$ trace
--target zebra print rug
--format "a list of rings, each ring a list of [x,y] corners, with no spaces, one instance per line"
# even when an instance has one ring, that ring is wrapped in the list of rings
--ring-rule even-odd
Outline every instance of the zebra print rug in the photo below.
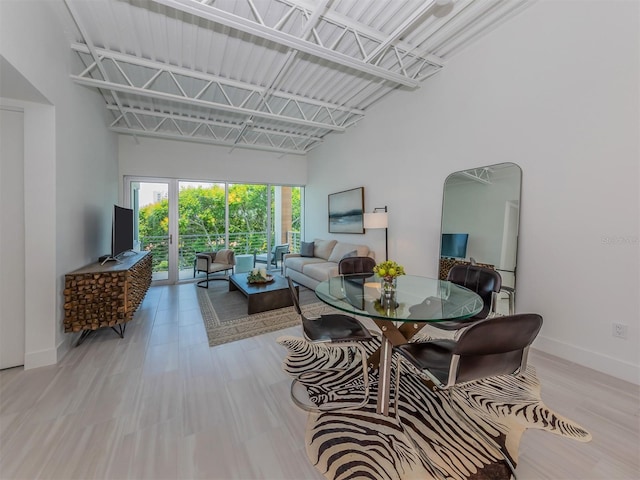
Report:
[[[471,383],[455,390],[450,399],[448,392],[434,392],[414,373],[403,367],[399,391],[397,419],[392,404],[389,418],[376,414],[377,371],[370,371],[371,392],[368,404],[357,410],[347,410],[309,414],[306,433],[306,448],[309,459],[326,478],[332,480],[360,478],[379,479],[450,479],[497,480],[510,478],[510,470],[497,450],[461,421],[456,415],[462,415],[476,427],[498,443],[516,466],[520,439],[527,428],[541,429],[582,442],[589,442],[592,436],[580,426],[550,410],[540,399],[540,385],[533,367],[529,366],[523,377],[503,376]],[[289,350],[282,367],[291,376],[322,368],[347,369],[339,374],[316,376],[308,375],[304,377],[309,398],[316,404],[356,403],[362,399],[363,386],[360,361],[345,349],[310,343],[299,337],[283,336],[276,341]],[[366,347],[372,353],[380,343],[377,338]],[[455,403],[456,412],[452,410],[451,400]]]

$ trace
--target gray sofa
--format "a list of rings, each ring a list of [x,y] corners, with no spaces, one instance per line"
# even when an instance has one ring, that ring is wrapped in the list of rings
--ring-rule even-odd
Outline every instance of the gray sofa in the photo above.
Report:
[[[300,253],[284,255],[284,266],[283,275],[291,277],[292,280],[313,290],[321,282],[329,279],[330,277],[338,275],[338,264],[341,259],[346,256],[367,256],[374,257],[374,252],[370,251],[368,246],[359,244],[354,244],[332,240],[315,239],[313,243],[313,256],[304,256]]]

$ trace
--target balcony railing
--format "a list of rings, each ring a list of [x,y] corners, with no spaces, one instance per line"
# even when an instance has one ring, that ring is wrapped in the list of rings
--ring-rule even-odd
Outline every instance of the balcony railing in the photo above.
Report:
[[[192,269],[196,253],[218,250],[226,247],[224,234],[218,235],[180,235],[178,248],[179,270]],[[240,232],[229,234],[229,248],[233,250],[236,255],[243,254],[264,253],[267,249],[267,232]],[[153,252],[153,272],[168,271],[168,236],[147,236],[140,238],[140,250],[149,250]],[[291,252],[299,252],[301,239],[299,232],[288,231],[287,237]]]

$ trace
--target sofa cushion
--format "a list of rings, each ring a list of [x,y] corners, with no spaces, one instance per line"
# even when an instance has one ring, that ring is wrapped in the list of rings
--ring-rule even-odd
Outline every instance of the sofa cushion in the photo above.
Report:
[[[332,240],[314,239],[314,257],[320,258],[326,260],[329,258],[332,253],[332,251],[337,242],[336,240]]]
[[[366,256],[369,254],[369,250],[368,246],[364,245],[358,245],[340,242],[337,242],[332,251],[330,256],[328,257],[328,261],[338,263],[345,255],[354,250],[358,251],[356,256]]]
[[[319,263],[310,263],[303,266],[302,273],[315,280],[320,281],[326,281],[331,277],[338,276],[338,265],[332,262],[323,261]]]
[[[305,265],[317,263],[326,263],[326,260],[314,257],[291,256],[286,258],[285,264],[287,269],[291,269],[302,273]]]
[[[313,257],[314,255],[314,242],[301,242],[301,244],[300,253],[302,257]]]

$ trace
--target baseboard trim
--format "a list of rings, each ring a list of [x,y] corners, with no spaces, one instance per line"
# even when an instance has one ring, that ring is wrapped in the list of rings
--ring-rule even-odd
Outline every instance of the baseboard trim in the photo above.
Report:
[[[27,370],[40,367],[52,365],[57,363],[57,350],[52,348],[35,352],[26,353],[25,358],[24,369]]]
[[[57,349],[57,356],[58,362],[63,359],[64,356],[71,350],[73,342],[71,336],[65,335],[64,339],[58,344]]]
[[[574,345],[539,335],[533,345],[534,348],[542,352],[550,354],[571,362],[578,364],[640,386],[640,366],[596,352],[584,349]]]

